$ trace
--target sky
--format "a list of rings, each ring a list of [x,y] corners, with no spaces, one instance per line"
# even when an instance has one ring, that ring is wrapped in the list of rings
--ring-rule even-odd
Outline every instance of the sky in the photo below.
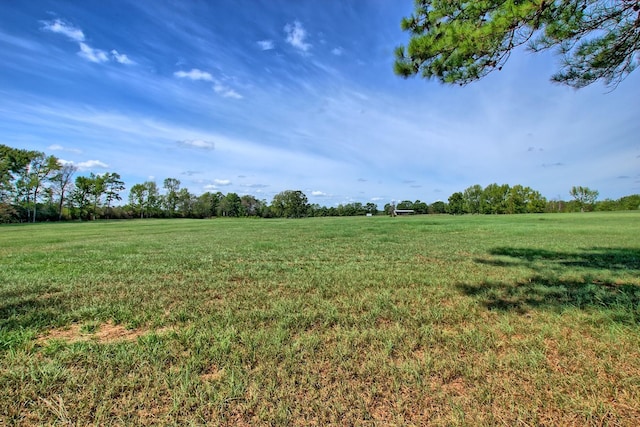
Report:
[[[413,11],[413,0],[175,0],[54,0],[1,0],[0,5],[0,144],[45,152],[78,166],[78,175],[118,172],[128,187],[153,179],[161,188],[165,178],[177,178],[191,193],[217,192],[250,195],[269,202],[283,190],[302,190],[311,202],[326,206],[357,202],[383,204],[400,200],[446,201],[451,194],[476,184],[484,186],[492,183],[529,186],[548,198],[568,200],[571,187],[579,185],[600,191],[600,200],[640,193],[640,71],[631,74],[614,90],[599,82],[578,91],[549,81],[562,62],[554,52],[534,53],[518,48],[502,70],[461,88],[419,78],[403,79],[393,74],[394,48],[408,42],[408,34],[400,30],[400,20]]]

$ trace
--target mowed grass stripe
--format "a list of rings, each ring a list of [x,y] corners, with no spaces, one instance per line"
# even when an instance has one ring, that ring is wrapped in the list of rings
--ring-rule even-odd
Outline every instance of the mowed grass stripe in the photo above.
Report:
[[[313,218],[301,220],[160,220],[0,226],[0,416],[5,424],[71,424],[346,425],[542,425],[636,425],[640,419],[640,244],[640,215],[633,212],[502,216],[438,216],[351,218]]]

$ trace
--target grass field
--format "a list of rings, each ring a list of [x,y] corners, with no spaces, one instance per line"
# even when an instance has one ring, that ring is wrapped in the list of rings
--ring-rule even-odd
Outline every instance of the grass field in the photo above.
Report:
[[[639,212],[500,216],[437,216],[309,219],[297,220],[170,220],[0,226],[0,425],[509,425],[640,425],[640,216]]]

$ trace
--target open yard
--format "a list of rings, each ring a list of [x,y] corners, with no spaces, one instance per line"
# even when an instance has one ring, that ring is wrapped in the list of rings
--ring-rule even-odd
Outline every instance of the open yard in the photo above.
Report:
[[[457,425],[640,425],[640,216],[639,212],[494,216],[444,216],[328,218],[293,220],[168,220],[0,226],[0,425]]]

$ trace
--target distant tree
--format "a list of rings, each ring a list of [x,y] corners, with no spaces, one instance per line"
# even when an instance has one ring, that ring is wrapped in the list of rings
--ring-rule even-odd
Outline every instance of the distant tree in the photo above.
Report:
[[[220,203],[218,208],[220,216],[235,217],[243,216],[243,209],[240,196],[236,193],[230,192],[220,200]]]
[[[0,202],[8,202],[9,199],[16,198],[16,194],[15,181],[17,177],[25,175],[27,167],[33,158],[42,153],[35,151],[17,149],[1,144],[0,145]]]
[[[177,179],[173,178],[166,178],[164,181],[163,186],[165,190],[165,194],[163,198],[163,202],[164,208],[167,213],[169,217],[174,217],[178,202],[178,192],[180,189],[181,182]]]
[[[448,199],[448,210],[449,214],[456,215],[460,215],[464,213],[464,198],[463,193],[459,192],[454,192]]]
[[[91,215],[94,220],[98,217],[98,208],[101,204],[102,198],[106,190],[106,183],[103,175],[97,175],[91,172],[90,177],[91,183],[91,188],[90,192],[92,203]]]
[[[464,190],[463,196],[464,202],[464,208],[465,212],[473,214],[478,214],[482,213],[482,207],[483,189],[478,183]]]
[[[429,213],[434,214],[443,214],[447,212],[447,206],[445,202],[441,201],[436,201],[429,206]]]
[[[243,210],[246,216],[260,216],[263,206],[262,202],[251,195],[243,195],[240,199]]]
[[[190,193],[187,188],[182,188],[177,192],[176,197],[177,204],[176,205],[177,211],[180,216],[185,218],[189,218],[193,216],[194,211],[197,200],[196,196]]]
[[[413,204],[413,208],[416,214],[427,214],[429,210],[429,208],[428,204],[419,200],[416,200]]]
[[[393,216],[396,208],[396,206],[394,202],[389,203],[385,204],[384,208],[384,212],[386,216],[387,215]]]
[[[372,202],[368,202],[365,206],[366,213],[369,213],[373,215],[377,215],[378,212],[378,208],[376,204]]]
[[[519,184],[514,186],[509,189],[506,198],[506,208],[505,213],[510,214],[521,214],[527,212],[527,200],[530,188],[526,187],[526,188]]]
[[[584,209],[590,210],[592,209],[599,194],[599,192],[595,190],[591,190],[590,188],[581,186],[573,186],[570,191],[570,194],[582,212],[586,210]]]
[[[396,209],[401,210],[410,210],[414,209],[414,204],[412,201],[408,200],[403,200],[397,204]]]
[[[365,215],[367,211],[365,207],[359,202],[353,202],[346,204],[341,204],[336,208],[337,212],[337,215],[342,216],[354,216]]]
[[[42,190],[49,184],[50,180],[62,166],[55,156],[48,156],[44,153],[38,153],[33,156],[27,166],[22,171],[22,175],[18,181],[17,187],[23,196],[23,201],[28,215],[33,223],[36,221],[38,201],[41,195]]]
[[[197,198],[194,207],[194,216],[201,218],[208,218],[213,217],[217,215],[217,212],[221,199],[225,196],[220,192],[215,193],[207,192]]]
[[[541,195],[541,193],[528,187],[525,188],[528,189],[526,199],[526,208],[528,213],[542,213],[546,211],[547,201],[545,197]]]
[[[25,191],[19,183],[21,178],[27,176],[27,168],[33,158],[40,154],[35,151],[17,149],[4,145],[0,144],[0,222],[11,222],[20,218],[20,209],[17,203]]]
[[[88,219],[90,216],[91,195],[93,191],[94,183],[93,177],[80,176],[75,178],[75,183],[73,191],[70,195],[75,207],[78,209],[78,217],[81,219]]]
[[[634,194],[636,195],[625,196],[619,199],[618,204],[620,210],[640,210],[640,194]]]
[[[125,190],[125,185],[118,173],[105,173],[101,178],[104,184],[105,207],[109,210],[111,209],[111,204],[115,201],[121,201],[122,199],[120,193]]]
[[[638,66],[638,53],[640,49],[640,6],[636,0],[558,0],[486,1],[464,0],[439,1],[433,0],[416,0],[414,14],[402,20],[401,27],[412,35],[408,46],[396,48],[395,72],[404,78],[418,74],[426,78],[435,78],[445,83],[466,84],[479,79],[493,71],[502,69],[514,48],[527,44],[533,52],[556,47],[563,56],[563,68],[552,77],[553,81],[579,88],[601,79],[607,84],[617,84]]]
[[[72,177],[77,171],[77,167],[72,164],[69,163],[62,165],[57,174],[51,178],[53,192],[58,195],[58,220],[62,220],[64,203],[67,193],[73,185]]]
[[[302,191],[296,190],[287,190],[275,195],[271,204],[271,209],[276,217],[295,218],[300,218],[307,215],[308,205],[308,200],[306,196]]]
[[[141,184],[136,184],[131,187],[129,195],[129,202],[131,206],[138,211],[140,218],[144,218],[146,213],[148,217],[152,215],[157,208],[159,203],[159,191],[156,183],[152,181],[147,181]]]
[[[499,185],[494,183],[489,185],[483,190],[482,205],[482,212],[486,214],[503,214],[507,213],[507,200],[510,188],[508,184]]]
[[[600,201],[595,205],[594,210],[599,211],[615,211],[620,209],[618,201],[611,199],[607,198],[607,199]]]

